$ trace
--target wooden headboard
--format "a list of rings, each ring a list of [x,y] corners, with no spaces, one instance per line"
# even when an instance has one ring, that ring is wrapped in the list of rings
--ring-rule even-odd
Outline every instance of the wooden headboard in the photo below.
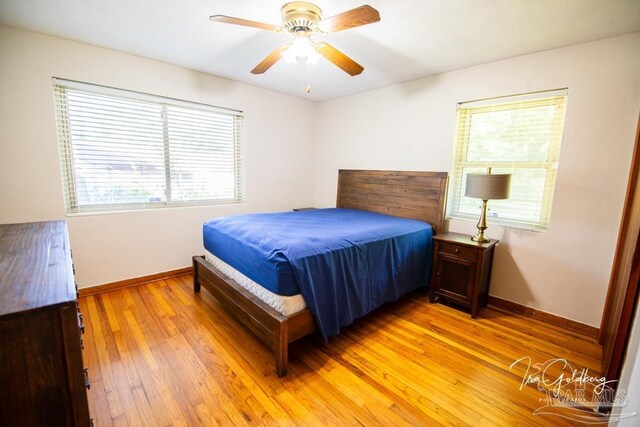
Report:
[[[442,232],[443,228],[447,181],[447,172],[393,171],[363,170],[339,170],[337,197],[337,208],[345,208],[358,209],[424,221],[432,225],[437,232]]]

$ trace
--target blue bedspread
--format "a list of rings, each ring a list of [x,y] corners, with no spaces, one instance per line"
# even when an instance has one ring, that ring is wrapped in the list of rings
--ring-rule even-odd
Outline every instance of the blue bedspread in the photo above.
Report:
[[[204,245],[207,250],[251,279],[273,292],[282,295],[302,294],[315,318],[323,338],[339,334],[339,329],[387,302],[395,300],[411,290],[427,285],[431,269],[432,251],[432,227],[424,222],[363,211],[346,209],[316,209],[305,211],[228,216],[207,222],[203,226]]]

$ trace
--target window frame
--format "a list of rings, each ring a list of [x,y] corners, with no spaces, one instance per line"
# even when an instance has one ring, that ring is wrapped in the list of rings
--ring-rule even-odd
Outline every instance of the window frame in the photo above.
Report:
[[[53,85],[59,155],[66,216],[90,214],[101,214],[180,207],[232,204],[244,204],[244,111],[157,95],[64,79],[53,77]],[[110,203],[80,205],[78,199],[73,147],[73,141],[71,137],[67,95],[67,90],[75,91],[114,98],[152,104],[161,108],[163,127],[163,152],[165,201],[157,201]],[[171,154],[168,121],[168,107],[183,108],[228,116],[233,119],[233,157],[234,179],[234,197],[190,200],[171,200],[171,193]]]
[[[544,232],[549,229],[551,212],[560,156],[560,152],[565,130],[564,125],[568,100],[568,88],[557,89],[457,103],[456,126],[446,214],[446,219],[461,220],[478,220],[479,214],[460,213],[461,199],[466,196],[462,193],[464,185],[463,180],[465,169],[485,169],[486,173],[493,169],[509,169],[513,171],[520,169],[537,169],[545,171],[545,180],[538,222],[522,219],[486,217],[489,223],[507,228],[522,229],[532,231]],[[548,148],[546,160],[536,161],[532,160],[520,161],[510,160],[506,161],[496,160],[473,161],[467,159],[473,114],[530,108],[550,105],[550,99],[555,100],[559,108],[555,108],[553,119],[550,122],[552,127],[560,125],[562,130],[554,134]]]

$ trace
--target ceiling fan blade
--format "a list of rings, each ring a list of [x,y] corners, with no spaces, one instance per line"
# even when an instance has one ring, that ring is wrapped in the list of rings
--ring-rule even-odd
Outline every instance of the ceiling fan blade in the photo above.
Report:
[[[211,22],[218,22],[238,25],[256,28],[262,29],[264,30],[278,32],[282,30],[281,27],[275,25],[254,21],[222,15],[214,15],[209,18]]]
[[[290,46],[290,44],[286,44],[279,47],[273,51],[251,70],[251,74],[261,74],[265,72],[273,65],[282,57],[282,53],[287,50]]]
[[[360,74],[364,69],[363,67],[341,52],[325,42],[320,42],[315,45],[318,52],[324,56],[328,60],[352,76]]]
[[[359,7],[322,20],[319,25],[323,32],[335,32],[344,30],[380,21],[380,16],[378,11],[374,8],[368,5],[364,5]]]

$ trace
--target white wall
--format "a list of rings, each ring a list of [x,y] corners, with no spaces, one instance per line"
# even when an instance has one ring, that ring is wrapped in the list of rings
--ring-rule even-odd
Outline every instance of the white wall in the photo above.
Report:
[[[452,160],[456,102],[564,87],[570,88],[564,136],[549,232],[542,233],[530,232],[489,226],[488,235],[501,240],[496,255],[490,293],[496,296],[594,326],[599,324],[608,283],[626,186],[640,102],[640,33],[533,54],[448,73],[318,104],[316,124],[316,206],[333,206],[335,202],[337,169],[345,168],[449,171]],[[475,229],[474,222],[450,221],[449,230],[471,234]]]
[[[310,206],[313,202],[314,180],[314,139],[315,105],[309,101],[178,67],[89,45],[26,31],[0,26],[0,223],[10,223],[61,219],[65,217],[58,157],[52,86],[52,76],[121,88],[242,110],[245,114],[246,203],[238,205],[180,208],[114,214],[68,217],[68,223],[79,285],[85,287],[164,271],[191,265],[191,255],[202,253],[201,225],[207,219],[226,214],[247,212],[287,210],[297,206]]]

